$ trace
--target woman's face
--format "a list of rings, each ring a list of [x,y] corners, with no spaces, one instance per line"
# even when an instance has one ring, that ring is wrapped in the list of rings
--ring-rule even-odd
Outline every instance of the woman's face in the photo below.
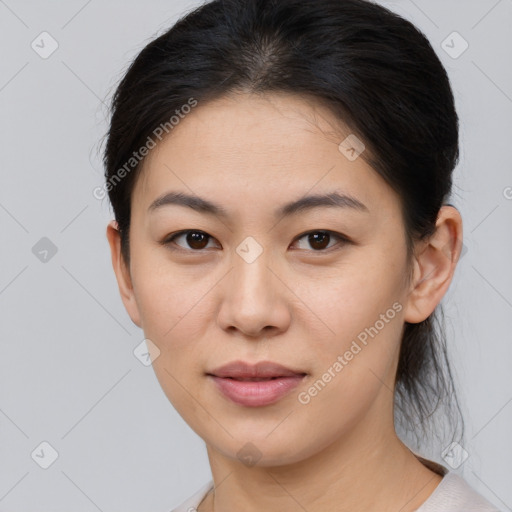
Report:
[[[406,241],[398,196],[356,152],[339,145],[347,136],[328,109],[292,95],[276,94],[263,96],[239,95],[196,106],[148,156],[133,192],[130,237],[132,299],[123,299],[132,319],[158,349],[153,350],[153,366],[163,390],[181,416],[211,448],[231,458],[269,466],[298,462],[345,438],[381,439],[391,432],[394,377],[407,304]],[[235,361],[272,361],[306,376],[279,380],[295,385],[279,398],[268,391],[269,383],[230,383],[250,397],[236,401],[223,393],[210,373],[222,365]],[[170,192],[196,197],[218,206],[225,214],[163,201],[151,209],[154,202]],[[339,194],[338,200],[312,200],[283,212],[284,206],[309,197]],[[193,231],[188,237],[186,233],[170,241],[171,235],[183,230]],[[251,397],[258,385],[262,391],[259,399]]]

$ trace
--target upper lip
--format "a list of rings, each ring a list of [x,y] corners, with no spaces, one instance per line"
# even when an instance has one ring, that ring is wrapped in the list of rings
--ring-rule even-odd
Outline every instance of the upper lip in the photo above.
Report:
[[[268,361],[261,361],[253,364],[242,361],[233,361],[217,368],[207,374],[219,377],[244,378],[260,378],[283,377],[290,376],[305,375],[307,372],[296,371],[274,362]]]

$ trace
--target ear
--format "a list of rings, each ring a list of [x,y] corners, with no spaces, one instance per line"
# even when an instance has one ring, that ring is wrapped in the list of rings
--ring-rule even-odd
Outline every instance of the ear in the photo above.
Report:
[[[140,314],[136,301],[131,279],[130,271],[121,253],[121,239],[117,222],[114,220],[108,224],[106,234],[110,246],[112,263],[118,284],[121,297],[125,307],[132,321],[139,327],[141,327]]]
[[[426,319],[434,310],[448,289],[453,277],[454,272],[462,250],[462,219],[457,209],[450,205],[441,206],[436,223],[436,230],[428,241],[419,242],[415,249],[413,277],[405,311],[404,321],[411,323],[418,323]]]

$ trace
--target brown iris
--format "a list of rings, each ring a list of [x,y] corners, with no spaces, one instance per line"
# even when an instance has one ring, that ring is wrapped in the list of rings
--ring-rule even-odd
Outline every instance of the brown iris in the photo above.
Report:
[[[325,232],[316,232],[308,234],[308,240],[311,245],[314,249],[324,249],[328,244],[330,240],[330,235]]]
[[[209,235],[199,232],[190,232],[186,234],[186,240],[191,248],[199,250],[205,248],[208,243]]]

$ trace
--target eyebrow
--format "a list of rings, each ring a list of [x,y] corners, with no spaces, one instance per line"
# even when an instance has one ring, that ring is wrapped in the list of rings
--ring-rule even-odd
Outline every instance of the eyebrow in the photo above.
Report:
[[[354,197],[346,194],[341,194],[337,192],[333,192],[324,194],[309,195],[283,205],[274,212],[275,217],[285,217],[314,209],[320,207],[326,207],[349,208],[363,212],[369,213],[369,209],[364,204]],[[162,207],[170,205],[177,205],[187,207],[204,214],[212,215],[226,218],[230,217],[229,212],[223,207],[201,197],[180,192],[168,192],[152,202],[148,209],[150,213]]]

